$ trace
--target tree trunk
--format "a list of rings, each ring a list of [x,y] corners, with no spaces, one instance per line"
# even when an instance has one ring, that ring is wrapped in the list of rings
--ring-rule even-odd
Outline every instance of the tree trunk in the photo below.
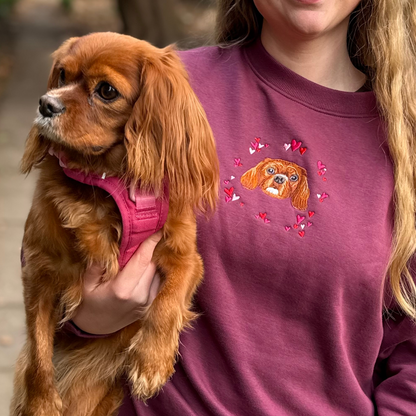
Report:
[[[174,10],[174,0],[118,0],[119,8],[124,25],[124,33],[140,39],[146,40],[158,47],[163,47],[180,39],[182,34],[180,28],[179,19]]]

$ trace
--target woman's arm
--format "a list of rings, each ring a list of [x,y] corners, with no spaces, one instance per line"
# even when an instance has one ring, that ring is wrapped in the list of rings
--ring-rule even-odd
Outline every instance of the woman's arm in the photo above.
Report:
[[[68,323],[65,328],[78,335],[85,337],[104,334],[111,334],[142,318],[158,293],[160,285],[160,278],[156,270],[156,265],[151,261],[154,250],[162,235],[160,230],[144,241],[121,272],[112,280],[103,284],[99,284],[103,269],[97,264],[88,269],[84,277],[83,301],[72,320],[76,327]],[[77,331],[78,328],[83,332]]]

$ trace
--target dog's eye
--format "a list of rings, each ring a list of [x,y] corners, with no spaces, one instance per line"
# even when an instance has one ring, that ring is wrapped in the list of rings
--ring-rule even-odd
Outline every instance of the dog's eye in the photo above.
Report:
[[[272,175],[273,174],[275,173],[275,169],[273,168],[268,168],[267,171],[267,173]]]
[[[65,85],[65,71],[64,69],[60,69],[60,71],[58,83],[58,87],[61,87]]]
[[[113,100],[118,97],[119,94],[117,90],[109,84],[104,82],[105,83],[100,84],[100,85],[97,91],[98,95],[103,99],[107,101],[109,101]]]
[[[298,179],[298,175],[294,174],[295,175],[291,175],[290,178],[291,181],[297,181]]]

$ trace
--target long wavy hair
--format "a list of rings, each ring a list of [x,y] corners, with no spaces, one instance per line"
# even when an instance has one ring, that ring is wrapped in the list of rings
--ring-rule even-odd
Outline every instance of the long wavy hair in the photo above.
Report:
[[[400,309],[416,321],[416,286],[410,271],[410,264],[416,249],[416,230],[415,225],[416,203],[416,0],[362,0],[351,16],[347,37],[350,56],[354,64],[368,76],[377,99],[382,117],[387,125],[388,143],[394,167],[394,225],[392,249],[385,276],[389,278],[391,293]],[[218,0],[218,11],[216,29],[216,43],[222,47],[250,44],[260,35],[263,20],[252,0]]]

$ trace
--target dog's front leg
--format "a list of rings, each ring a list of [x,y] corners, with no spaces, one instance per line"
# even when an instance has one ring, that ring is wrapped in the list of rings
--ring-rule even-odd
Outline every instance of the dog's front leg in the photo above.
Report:
[[[192,296],[203,275],[202,261],[196,251],[194,254],[182,257],[169,255],[158,261],[165,275],[166,279],[160,292],[152,304],[147,317],[143,320],[141,329],[133,340],[130,348],[128,360],[129,370],[129,378],[132,384],[132,393],[142,400],[146,400],[158,392],[174,372],[174,365],[178,351],[180,331],[191,322],[197,315],[190,310]]]
[[[23,389],[23,391],[15,391],[14,394],[22,399],[21,403],[14,408],[12,416],[62,416],[62,403],[54,385],[54,371],[52,362],[54,333],[57,325],[58,315],[56,308],[56,296],[52,293],[47,293],[44,288],[37,284],[45,279],[30,279],[34,283],[25,289],[25,300],[27,332],[27,344],[19,360],[22,380],[14,384],[16,389]],[[23,272],[27,277],[29,273],[27,265]]]

